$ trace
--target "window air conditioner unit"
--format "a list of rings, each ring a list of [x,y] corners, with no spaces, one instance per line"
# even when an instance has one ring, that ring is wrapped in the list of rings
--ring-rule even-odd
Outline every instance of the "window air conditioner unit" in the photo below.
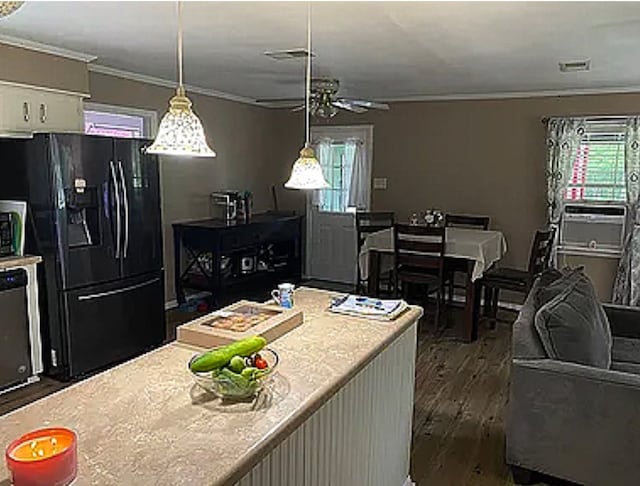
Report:
[[[569,252],[577,251],[588,254],[619,255],[624,244],[627,209],[625,205],[600,203],[575,203],[565,205],[560,226],[560,251]]]

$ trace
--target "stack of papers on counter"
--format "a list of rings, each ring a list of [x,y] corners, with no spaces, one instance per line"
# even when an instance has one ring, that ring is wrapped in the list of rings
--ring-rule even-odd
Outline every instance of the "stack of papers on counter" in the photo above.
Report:
[[[353,295],[347,295],[343,297],[335,300],[332,304],[329,309],[332,312],[354,316],[380,320],[393,320],[405,311],[408,307],[407,303],[402,300],[384,300],[375,298]]]

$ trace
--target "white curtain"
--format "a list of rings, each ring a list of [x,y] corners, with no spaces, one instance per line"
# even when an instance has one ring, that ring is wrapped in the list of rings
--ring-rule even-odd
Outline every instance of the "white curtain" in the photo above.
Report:
[[[552,256],[553,264],[557,263],[557,255],[556,251],[559,234],[559,225],[564,205],[566,190],[570,180],[576,155],[581,141],[585,133],[585,118],[552,118],[548,121],[546,138],[547,146],[547,191],[548,221],[550,228],[556,229],[553,255]]]
[[[370,193],[370,187],[369,183],[370,179],[370,167],[366,160],[362,141],[358,140],[348,140],[345,145],[345,157],[353,162],[351,165],[352,169],[347,181],[348,195],[347,207],[354,207],[358,209],[367,209],[369,205]]]
[[[626,240],[614,285],[613,298],[614,303],[631,306],[640,306],[640,117],[632,117],[627,120],[625,136],[625,177],[628,208],[627,231]]]
[[[329,181],[329,172],[327,168],[333,166],[333,159],[332,140],[329,138],[322,138],[316,142],[314,149],[317,157],[323,169],[324,178]],[[323,190],[313,190],[313,199],[312,201],[315,206],[321,206],[323,201],[322,200]]]

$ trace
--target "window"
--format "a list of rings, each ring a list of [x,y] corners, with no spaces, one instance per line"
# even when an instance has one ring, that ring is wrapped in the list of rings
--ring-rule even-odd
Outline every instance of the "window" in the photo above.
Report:
[[[85,134],[100,135],[121,138],[151,138],[155,130],[156,122],[156,113],[151,111],[98,104],[86,103],[84,113]]]
[[[320,206],[320,211],[327,212],[349,212],[348,201],[351,173],[353,168],[353,153],[349,158],[347,155],[346,142],[329,142],[327,149],[329,152],[327,156],[322,148],[318,151],[322,153],[320,157],[323,172],[325,177],[331,188],[321,190],[319,198]],[[351,211],[356,210],[353,207]]]
[[[329,213],[341,213],[356,212],[356,205],[360,209],[369,208],[373,126],[367,125],[360,126],[337,126],[311,127],[312,138],[316,155],[323,169],[323,173],[330,187],[322,190],[313,191],[313,204],[318,207],[320,212]],[[353,176],[357,178],[352,181]]]
[[[565,200],[576,201],[605,201],[622,202],[626,201],[624,155],[625,149],[625,128],[624,121],[612,119],[612,120],[588,122],[585,135],[578,149],[574,163],[572,173],[565,196]]]

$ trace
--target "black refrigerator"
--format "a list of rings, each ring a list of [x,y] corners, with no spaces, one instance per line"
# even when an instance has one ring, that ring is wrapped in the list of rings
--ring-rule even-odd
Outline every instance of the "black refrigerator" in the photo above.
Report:
[[[41,255],[44,261],[40,269],[40,294],[45,373],[65,379],[87,374],[132,357],[161,344],[165,338],[163,256],[158,158],[143,152],[150,141],[69,134],[37,134],[31,139],[0,139],[0,199],[27,200],[26,252]]]

